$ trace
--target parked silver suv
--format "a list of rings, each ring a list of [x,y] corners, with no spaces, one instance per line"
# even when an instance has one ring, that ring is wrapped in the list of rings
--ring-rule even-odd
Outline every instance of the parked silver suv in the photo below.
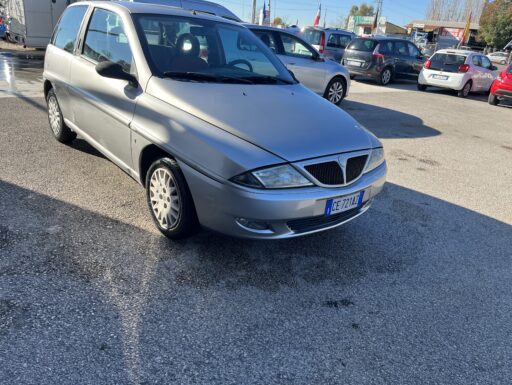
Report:
[[[149,210],[158,229],[169,238],[181,238],[189,235],[199,225],[235,236],[272,239],[298,236],[337,226],[365,212],[384,184],[387,167],[379,140],[340,109],[296,82],[284,66],[266,45],[245,27],[225,19],[169,7],[128,2],[93,2],[75,3],[66,10],[47,49],[44,73],[44,86],[51,128],[58,141],[71,142],[77,133],[146,188]]]

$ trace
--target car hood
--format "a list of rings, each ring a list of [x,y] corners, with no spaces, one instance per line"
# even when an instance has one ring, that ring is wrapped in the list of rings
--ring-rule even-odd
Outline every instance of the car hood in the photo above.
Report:
[[[339,153],[371,148],[376,140],[346,112],[300,85],[261,85],[225,84],[177,81],[152,77],[145,92],[191,114],[221,129],[245,140],[290,162]]]

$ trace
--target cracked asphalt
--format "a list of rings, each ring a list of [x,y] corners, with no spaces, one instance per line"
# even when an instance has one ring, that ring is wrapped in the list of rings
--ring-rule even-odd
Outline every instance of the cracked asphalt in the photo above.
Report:
[[[68,147],[53,140],[46,118],[44,101],[35,91],[0,96],[0,384],[294,384],[394,384],[508,384],[512,374],[512,106],[491,107],[482,94],[463,101],[447,91],[416,92],[414,84],[400,83],[384,89],[364,81],[356,81],[343,107],[384,141],[390,170],[388,184],[369,212],[344,227],[300,239],[272,242],[237,240],[204,231],[186,241],[172,242],[159,235],[148,216],[143,188],[81,139]]]

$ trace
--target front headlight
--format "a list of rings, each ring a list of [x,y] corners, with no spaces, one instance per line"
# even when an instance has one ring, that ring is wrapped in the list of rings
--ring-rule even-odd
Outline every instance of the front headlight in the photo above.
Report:
[[[313,184],[294,168],[289,165],[280,165],[241,174],[231,179],[234,182],[248,187],[273,189],[294,188],[299,187],[312,186]]]
[[[384,148],[373,148],[371,152],[369,161],[368,162],[364,172],[366,173],[371,171],[375,169],[381,165],[385,160]]]

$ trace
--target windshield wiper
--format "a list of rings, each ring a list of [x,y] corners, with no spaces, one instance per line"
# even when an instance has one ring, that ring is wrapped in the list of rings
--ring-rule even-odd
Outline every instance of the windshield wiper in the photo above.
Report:
[[[244,79],[248,79],[254,83],[265,84],[275,84],[279,83],[286,84],[296,84],[296,82],[285,79],[283,79],[278,77],[268,76],[250,76],[252,77],[247,77]]]
[[[167,71],[169,72],[164,72],[164,76],[169,77],[175,79],[192,80],[201,81],[209,81],[223,83],[238,83],[253,84],[252,80],[245,78],[235,77],[223,75],[216,75],[207,73],[197,72],[189,72]]]

